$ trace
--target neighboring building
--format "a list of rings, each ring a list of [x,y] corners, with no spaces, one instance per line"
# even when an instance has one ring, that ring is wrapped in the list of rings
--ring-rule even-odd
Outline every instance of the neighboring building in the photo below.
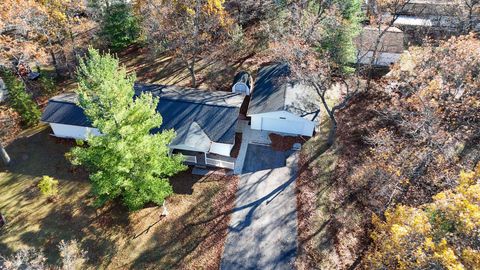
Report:
[[[152,85],[135,85],[136,95],[145,92],[150,92],[160,100],[156,110],[162,115],[163,120],[162,127],[151,132],[159,132],[165,130],[174,129],[177,135],[170,145],[172,153],[182,153],[186,158],[186,163],[199,166],[209,166],[233,169],[235,160],[229,155],[235,143],[235,130],[238,119],[239,111],[244,99],[243,94],[215,91],[206,91],[195,89],[189,89],[172,86]],[[77,104],[77,98],[75,94],[66,94],[52,98],[49,102],[42,116],[42,121],[50,124],[55,136],[63,138],[85,139],[87,134],[100,135],[99,131],[93,127],[81,108]]]
[[[470,7],[465,4],[471,0],[460,0],[456,1],[446,0],[411,0],[399,13],[394,25],[402,29],[407,34],[409,42],[420,44],[426,35],[427,36],[437,39],[447,38],[453,35],[457,35],[462,33],[466,33],[470,30],[479,30],[479,10],[480,6],[477,2]]]
[[[319,119],[321,102],[316,92],[312,89],[288,80],[290,72],[289,68],[287,64],[273,64],[260,68],[256,77],[247,114],[251,119],[251,129],[262,130],[294,135],[309,136],[313,136]]]
[[[448,38],[453,35],[457,35],[469,32],[471,30],[476,31],[480,31],[480,2],[471,0],[408,0],[403,6],[402,1],[398,2],[398,9],[395,15],[396,19],[393,25],[402,30],[405,34],[407,44],[421,44],[426,37],[437,39],[443,39]],[[376,5],[377,0],[365,0],[364,9],[368,14],[373,14],[378,12]],[[388,16],[383,16],[387,22],[394,17]]]
[[[379,27],[371,26],[365,26],[361,34],[356,38],[357,56],[357,63],[364,64],[371,64],[375,49],[375,45],[381,34],[385,31],[378,44],[377,49],[376,58],[373,62],[373,66],[387,67],[397,62],[400,58],[404,51],[404,35],[402,31],[395,27],[387,27],[383,26]]]

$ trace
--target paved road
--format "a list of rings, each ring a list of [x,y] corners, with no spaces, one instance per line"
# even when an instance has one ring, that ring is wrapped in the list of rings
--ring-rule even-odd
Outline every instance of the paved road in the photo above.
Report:
[[[237,191],[236,206],[233,212],[221,265],[221,269],[293,269],[293,264],[296,253],[297,243],[296,239],[297,233],[296,203],[294,177],[294,168],[285,166],[285,154],[281,152],[274,152],[270,147],[250,144],[248,147],[244,170],[248,172],[240,176],[239,187]],[[256,171],[259,167],[262,171]],[[280,159],[279,155],[284,155]]]

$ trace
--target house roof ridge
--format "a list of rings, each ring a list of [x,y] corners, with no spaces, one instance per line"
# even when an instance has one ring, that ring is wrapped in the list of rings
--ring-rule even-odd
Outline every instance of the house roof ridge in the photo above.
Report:
[[[202,102],[198,102],[191,100],[187,100],[179,98],[163,97],[160,96],[159,99],[164,100],[187,103],[203,105],[215,107],[235,108],[239,108],[240,107],[235,105],[221,104],[215,104]],[[62,103],[67,104],[71,104],[79,106],[78,102],[56,99],[53,97],[48,101],[51,102]]]
[[[160,99],[172,101],[186,103],[194,104],[205,105],[215,107],[235,108],[239,108],[239,106],[232,105],[216,104],[207,103],[192,101],[192,100],[174,99],[176,98],[163,97],[163,99],[160,95]]]

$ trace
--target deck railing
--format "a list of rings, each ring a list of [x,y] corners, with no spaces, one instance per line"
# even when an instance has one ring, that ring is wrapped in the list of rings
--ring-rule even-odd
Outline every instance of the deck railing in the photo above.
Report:
[[[195,156],[191,156],[185,155],[184,154],[185,162],[190,163],[194,163],[194,165],[197,161],[196,157]]]
[[[234,169],[235,163],[235,159],[230,157],[226,157],[214,156],[207,155],[207,157],[205,161],[206,165],[220,168],[233,169]],[[191,165],[196,165],[197,164],[197,160],[196,156],[183,155],[185,163]]]
[[[207,158],[206,161],[207,165],[210,165],[216,167],[231,169],[234,169],[234,162],[224,161],[225,160],[220,160],[209,158]]]

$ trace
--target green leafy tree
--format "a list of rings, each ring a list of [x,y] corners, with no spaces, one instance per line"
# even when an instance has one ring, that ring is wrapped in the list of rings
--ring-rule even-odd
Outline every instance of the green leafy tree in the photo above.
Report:
[[[134,43],[140,37],[140,24],[139,19],[135,15],[131,6],[126,3],[119,2],[107,6],[105,9],[102,25],[102,35],[106,40],[110,48],[117,50],[122,49]]]
[[[33,101],[31,95],[26,92],[25,86],[22,81],[15,77],[13,73],[8,70],[4,69],[0,71],[0,77],[2,77],[4,81],[8,91],[8,101],[12,108],[16,110],[21,116],[22,122],[23,125],[29,127],[33,126],[37,124],[40,118],[41,113],[39,109],[37,104]]]
[[[149,93],[144,93],[134,99],[134,92],[133,85],[136,77],[127,74],[124,67],[119,68],[119,63],[117,59],[108,54],[102,56],[99,52],[93,49],[89,49],[89,59],[80,61],[77,92],[79,96],[79,103],[94,126],[101,132],[103,136],[88,136],[87,140],[88,146],[74,148],[70,154],[73,165],[84,165],[89,170],[93,193],[97,196],[97,205],[101,205],[110,200],[120,198],[129,209],[134,210],[141,208],[145,203],[152,202],[162,204],[165,198],[174,192],[167,178],[185,169],[181,156],[169,156],[169,145],[175,135],[173,130],[152,134],[152,130],[161,126],[163,118],[156,111],[158,100]]]

